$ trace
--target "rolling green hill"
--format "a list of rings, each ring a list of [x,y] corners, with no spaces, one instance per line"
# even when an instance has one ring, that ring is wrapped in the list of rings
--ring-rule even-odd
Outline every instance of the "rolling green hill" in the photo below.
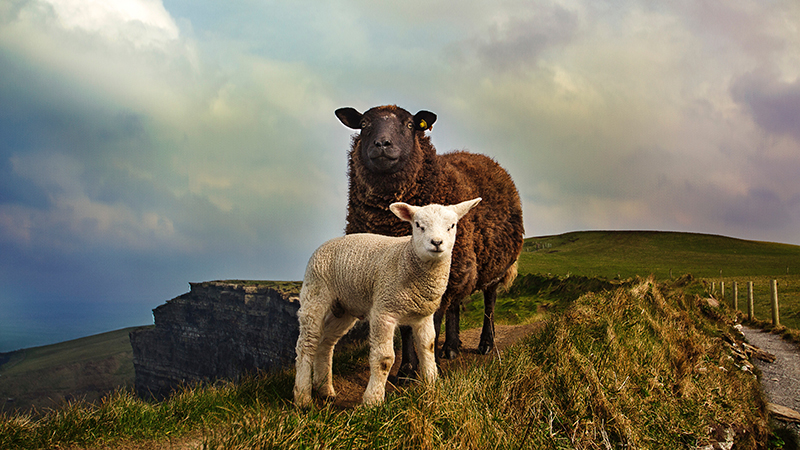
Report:
[[[20,350],[5,354],[7,362],[0,366],[0,410],[27,410],[33,406],[39,409],[57,406],[65,400],[82,399],[93,401],[121,386],[132,386],[134,378],[129,332],[140,327],[132,327],[50,345]]]
[[[689,272],[698,278],[733,277],[760,276],[778,277],[792,274],[800,276],[800,246],[737,239],[714,235],[672,232],[642,231],[588,231],[567,233],[561,235],[529,238],[525,242],[519,265],[520,273],[550,273],[564,275],[568,273],[587,276],[599,276],[609,278],[654,275],[658,278],[669,278],[671,269],[674,276]]]

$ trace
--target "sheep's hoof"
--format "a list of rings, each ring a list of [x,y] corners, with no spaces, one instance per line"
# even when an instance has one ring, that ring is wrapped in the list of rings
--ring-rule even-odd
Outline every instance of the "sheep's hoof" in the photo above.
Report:
[[[406,363],[401,366],[398,371],[397,376],[390,376],[390,382],[395,385],[406,385],[417,378],[417,370],[412,364]]]
[[[442,351],[441,357],[445,359],[449,359],[450,360],[455,359],[459,356],[460,352],[457,348],[444,348]]]
[[[478,347],[478,352],[483,355],[487,355],[488,354],[493,350],[494,346],[494,344],[489,342],[481,342]]]

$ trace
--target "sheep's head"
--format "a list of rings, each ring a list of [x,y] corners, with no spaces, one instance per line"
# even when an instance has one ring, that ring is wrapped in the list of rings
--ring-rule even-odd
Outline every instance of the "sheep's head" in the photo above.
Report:
[[[381,106],[370,109],[363,114],[352,108],[342,108],[335,111],[336,115],[344,125],[350,128],[361,130],[361,156],[368,169],[373,172],[390,174],[402,170],[414,150],[416,133],[421,133],[431,128],[437,117],[434,113],[423,110],[412,116],[409,112],[396,106]]]
[[[456,237],[456,224],[462,217],[481,201],[480,197],[454,205],[446,206],[434,204],[421,207],[413,206],[400,202],[390,204],[390,210],[401,219],[412,224],[412,241],[416,254],[424,261],[446,258],[450,258]]]

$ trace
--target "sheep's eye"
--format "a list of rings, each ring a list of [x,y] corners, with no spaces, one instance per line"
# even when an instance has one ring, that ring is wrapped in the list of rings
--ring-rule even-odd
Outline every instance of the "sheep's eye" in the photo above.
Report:
[[[361,124],[361,128],[366,128],[367,126],[368,125],[366,120],[362,120],[360,126]]]
[[[407,126],[409,129],[413,129],[413,123],[411,122],[410,121],[407,125]]]

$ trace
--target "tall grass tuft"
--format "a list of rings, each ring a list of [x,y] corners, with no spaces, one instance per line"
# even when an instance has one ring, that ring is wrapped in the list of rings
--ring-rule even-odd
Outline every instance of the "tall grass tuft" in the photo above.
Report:
[[[479,359],[444,374],[434,386],[413,385],[390,395],[382,406],[343,409],[321,402],[301,411],[290,404],[292,372],[252,378],[241,383],[189,388],[162,403],[147,403],[121,391],[97,406],[75,405],[33,422],[22,416],[0,418],[0,448],[42,448],[73,445],[107,445],[139,438],[154,441],[194,433],[203,449],[327,448],[426,449],[524,449],[697,448],[733,432],[736,448],[760,448],[770,436],[758,380],[738,368],[719,337],[728,328],[729,310],[708,311],[686,280],[668,286],[649,279],[583,295],[570,303],[561,314],[553,314],[538,330],[498,358]],[[345,357],[334,364],[352,364]]]

